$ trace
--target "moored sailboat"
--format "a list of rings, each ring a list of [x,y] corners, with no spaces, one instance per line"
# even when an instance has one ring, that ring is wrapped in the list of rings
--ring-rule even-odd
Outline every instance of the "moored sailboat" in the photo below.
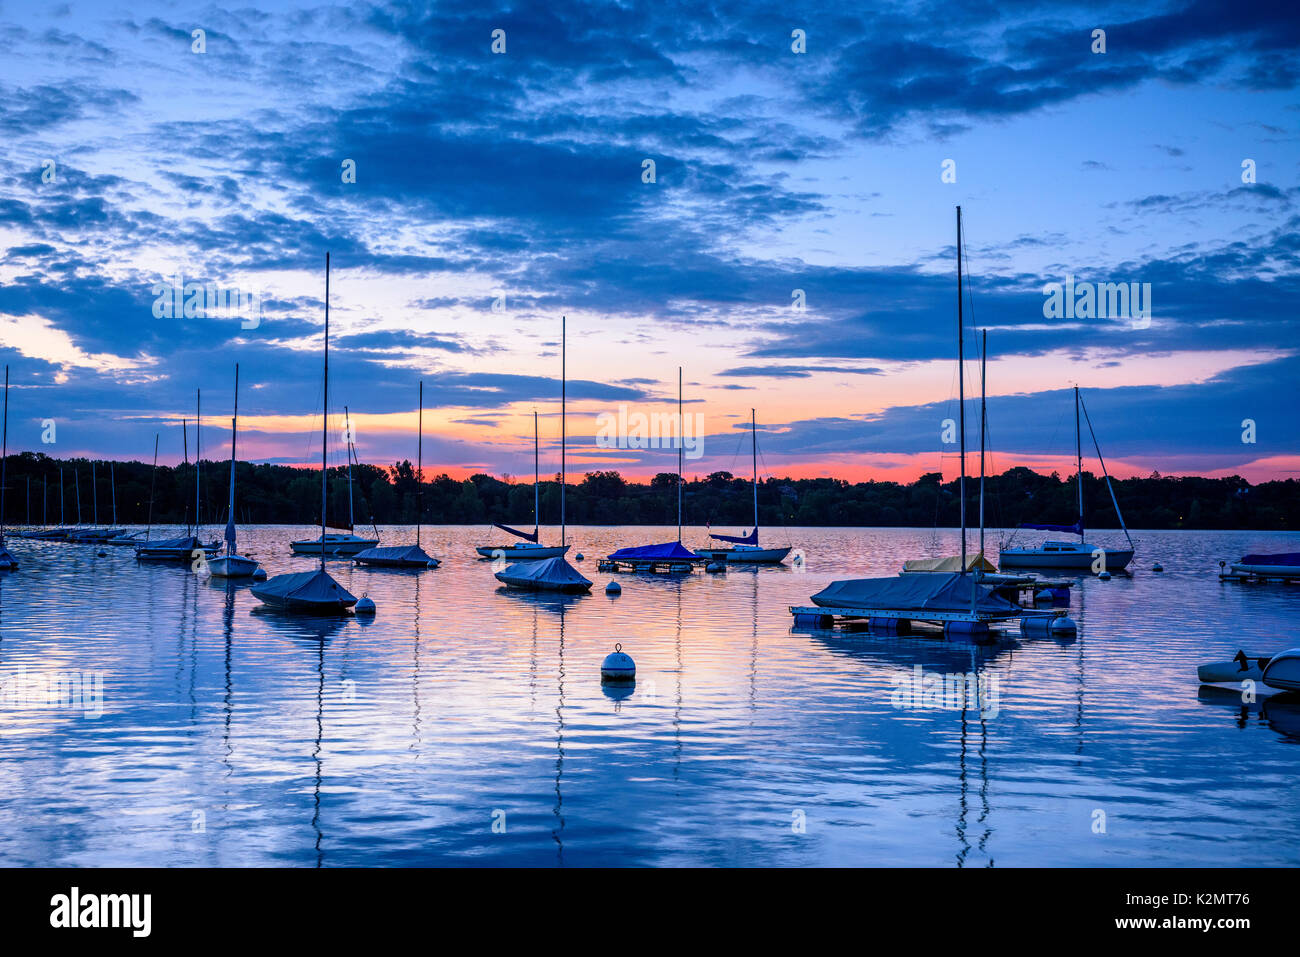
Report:
[[[224,578],[248,578],[254,576],[260,567],[256,560],[238,554],[235,518],[236,449],[239,369],[236,363],[235,374],[234,413],[232,417],[232,429],[229,492],[228,521],[225,530],[225,554],[208,561],[208,567],[213,577]]]
[[[201,451],[201,391],[196,393],[196,448],[195,471],[195,525],[185,536],[157,541],[146,541],[136,547],[135,553],[137,561],[168,562],[183,562],[204,560],[221,549],[218,541],[204,543],[200,538],[201,476],[199,455]]]
[[[271,577],[250,589],[253,595],[268,606],[287,612],[306,614],[341,614],[357,604],[357,598],[334,580],[325,570],[325,550],[320,552],[320,567],[317,571],[283,574]],[[328,441],[328,401],[329,267],[330,259],[327,251],[326,259],[322,441],[321,528],[323,542],[327,523]]]
[[[508,561],[537,560],[564,556],[569,549],[570,545],[550,546],[539,543],[539,514],[540,484],[537,412],[534,411],[535,480],[534,485],[534,528],[531,534],[497,522],[493,527],[518,537],[520,541],[501,546],[477,546],[476,551],[483,559],[493,559],[502,558]]]
[[[353,558],[355,563],[368,566],[392,568],[436,568],[439,564],[438,560],[428,555],[420,546],[423,507],[422,445],[423,384],[421,380],[419,387],[418,435],[417,458],[417,507],[416,542],[412,545],[374,546],[355,554]]]
[[[721,547],[697,549],[695,555],[714,561],[756,564],[777,564],[782,563],[794,546],[790,545],[763,548],[759,543],[758,480],[755,409],[751,409],[751,427],[753,470],[753,530],[747,536],[732,536],[710,533],[710,538],[731,544],[731,548]]]
[[[7,414],[8,392],[8,365],[5,369],[5,381],[3,421],[3,436],[0,440],[0,571],[7,571],[16,570],[18,566],[17,560],[8,550],[5,544],[5,503],[7,452]]]
[[[570,593],[586,593],[593,583],[580,574],[567,560],[562,554],[539,560],[518,561],[495,573],[494,577],[509,588]],[[562,317],[561,357],[562,361],[561,389],[561,531],[560,544],[567,551],[565,515],[565,494],[567,483],[567,419],[566,318]]]

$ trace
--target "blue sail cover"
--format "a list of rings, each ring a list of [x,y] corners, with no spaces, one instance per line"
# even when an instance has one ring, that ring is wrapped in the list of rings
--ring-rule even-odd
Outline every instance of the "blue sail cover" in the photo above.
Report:
[[[236,530],[233,517],[229,519],[225,529],[225,541],[228,547],[229,551],[234,552],[236,545]]]
[[[554,557],[545,560],[522,562],[511,565],[494,575],[497,579],[507,585],[515,587],[557,591],[587,591],[593,583],[584,577],[562,557]]]
[[[1070,525],[1021,523],[1018,527],[1022,529],[1048,531],[1068,533],[1083,536],[1084,532],[1081,521]]]
[[[536,543],[538,542],[538,533],[536,529],[531,533],[524,532],[502,524],[494,524],[494,527],[524,540]]]
[[[369,548],[355,555],[353,561],[364,564],[387,565],[413,567],[427,566],[431,563],[437,564],[437,561],[427,554],[419,545],[378,546]]]
[[[340,609],[354,605],[357,599],[325,572],[315,571],[277,575],[251,589],[253,594],[267,604],[294,607],[336,608]]]
[[[717,540],[737,544],[758,546],[758,529],[756,526],[753,531],[749,535],[741,537],[737,536],[730,536],[710,533],[710,537]]]
[[[1300,553],[1284,553],[1280,554],[1251,554],[1242,558],[1239,564],[1254,565],[1285,566],[1300,566]]]
[[[670,543],[633,547],[619,549],[607,557],[611,560],[678,560],[694,561],[698,559],[696,555],[682,546],[681,542],[675,541]]]
[[[973,576],[954,573],[947,575],[931,574],[901,575],[896,577],[835,581],[810,598],[817,606],[909,611],[962,612],[971,610],[973,596],[975,611],[990,613],[1015,612],[1021,610],[1018,605],[993,594],[988,587],[978,584]]]

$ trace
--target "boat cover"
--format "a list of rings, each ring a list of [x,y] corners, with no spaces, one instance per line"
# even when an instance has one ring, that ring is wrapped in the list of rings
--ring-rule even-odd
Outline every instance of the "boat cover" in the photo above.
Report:
[[[1284,553],[1280,554],[1253,554],[1244,556],[1238,564],[1247,565],[1282,566],[1300,566],[1300,553]]]
[[[953,573],[961,571],[961,560],[960,556],[955,555],[942,558],[908,560],[904,561],[904,572],[944,572]],[[996,572],[996,567],[983,557],[981,552],[967,557],[966,571]]]
[[[506,584],[548,590],[570,590],[590,588],[593,583],[584,577],[563,557],[553,557],[548,559],[516,563],[495,574],[496,578]]]
[[[694,561],[698,559],[697,555],[683,547],[680,541],[674,541],[669,543],[623,548],[616,551],[607,557],[612,560],[677,560]]]
[[[321,606],[337,605],[341,607],[355,604],[356,598],[337,583],[328,573],[318,569],[314,571],[283,574],[272,577],[251,589],[256,597],[269,603],[293,602]]]
[[[994,595],[987,587],[977,584],[971,575],[952,574],[948,575],[902,575],[894,577],[835,581],[810,598],[817,606],[826,607],[952,612],[969,611],[975,597],[975,611],[991,613],[1024,611],[1018,605]]]
[[[174,550],[178,551],[185,550],[203,549],[207,546],[196,537],[191,535],[171,539],[146,541],[138,543],[140,547],[145,549]]]
[[[710,533],[710,538],[735,544],[750,545],[758,546],[758,528],[756,527],[749,535],[743,536],[730,536]]]
[[[524,532],[502,524],[494,524],[494,527],[504,531],[521,539],[535,543],[538,543],[538,530],[536,529],[531,533]]]
[[[420,545],[410,545],[384,546],[373,547],[366,549],[354,556],[354,560],[364,563],[368,561],[373,561],[381,563],[403,563],[423,565],[436,561],[424,552]]]
[[[1021,523],[1018,527],[1021,529],[1032,530],[1051,531],[1067,533],[1078,535],[1082,537],[1084,533],[1081,520],[1071,525]]]

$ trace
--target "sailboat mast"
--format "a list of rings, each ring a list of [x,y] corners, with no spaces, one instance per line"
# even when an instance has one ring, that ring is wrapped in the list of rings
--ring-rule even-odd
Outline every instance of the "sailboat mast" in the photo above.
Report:
[[[561,499],[561,539],[560,546],[564,546],[566,542],[566,521],[565,504],[567,460],[566,456],[567,434],[566,407],[567,374],[566,361],[566,317],[562,315],[562,396],[561,415],[562,431],[561,454],[562,459],[560,495]]]
[[[535,528],[534,533],[536,537],[539,527],[539,487],[540,475],[539,452],[538,417],[537,410],[534,411],[535,455],[534,507],[534,520]]]
[[[419,546],[423,505],[422,452],[422,436],[423,384],[421,379],[419,386],[418,440],[417,451],[417,532],[416,545]]]
[[[1082,542],[1084,535],[1084,529],[1083,525],[1084,517],[1081,472],[1081,437],[1079,413],[1079,392],[1077,384],[1074,389],[1076,412],[1076,483],[1077,489],[1079,534]]]
[[[92,482],[91,486],[92,494],[92,519],[93,525],[98,526],[97,501],[97,496],[96,492],[97,486],[95,466],[96,464],[92,459]]]
[[[0,547],[4,541],[5,517],[6,517],[4,500],[6,481],[7,457],[7,413],[9,368],[6,364],[5,369],[4,403],[3,414],[3,436],[0,440]]]
[[[322,492],[321,515],[320,566],[322,574],[325,570],[326,521],[327,483],[327,431],[328,409],[328,339],[330,254],[327,250],[326,259],[325,319],[324,336],[324,360],[322,438]]]
[[[76,498],[77,510],[77,525],[80,526],[82,522],[80,506],[79,485],[79,470],[74,469],[74,486]]]
[[[355,525],[353,499],[353,448],[350,427],[349,407],[345,405],[345,434],[347,446],[346,452],[348,475],[349,517],[349,532],[354,531]]]
[[[194,532],[197,537],[200,529],[201,480],[200,482],[201,468],[201,389],[196,389],[196,396],[196,487],[195,500],[196,504],[194,524]]]
[[[116,528],[117,523],[116,500],[115,477],[115,466],[113,462],[110,462],[110,480],[113,524]]]
[[[966,573],[966,550],[965,437],[964,360],[964,327],[962,293],[962,230],[961,207],[957,205],[957,269],[959,369],[959,423],[960,445],[960,477],[959,482],[961,541],[961,575]]]
[[[59,473],[60,510],[60,527],[66,527],[64,511],[64,502],[65,500],[63,474],[63,468],[60,466]]]
[[[682,509],[682,488],[684,480],[682,473],[683,467],[683,437],[682,390],[682,367],[679,366],[679,389],[678,458],[677,495],[677,541],[681,543]]]
[[[151,475],[151,488],[148,513],[148,520],[146,536],[146,542],[150,539],[151,535],[152,519],[152,512],[154,504],[156,481],[156,470],[158,451],[159,436],[156,432],[155,441],[155,450]]]
[[[236,555],[235,525],[235,490],[238,390],[239,366],[236,362],[235,371],[235,382],[234,405],[232,420],[231,458],[230,467],[227,539],[227,555]]]
[[[758,501],[756,443],[756,425],[755,410],[751,408],[751,427],[753,470],[753,495],[754,531],[757,532],[758,526]]]
[[[183,438],[183,448],[185,465],[188,467],[188,440],[187,421],[183,416],[182,420]],[[188,508],[186,509],[187,534],[191,529],[188,516]]]
[[[43,476],[42,487],[42,514],[43,518],[42,527],[48,527],[48,476]]]
[[[987,330],[981,330],[981,352],[980,375],[981,393],[980,416],[980,473],[979,496],[979,514],[980,528],[979,551],[981,562],[981,568],[984,559],[985,539],[985,447],[986,412],[986,376]]]

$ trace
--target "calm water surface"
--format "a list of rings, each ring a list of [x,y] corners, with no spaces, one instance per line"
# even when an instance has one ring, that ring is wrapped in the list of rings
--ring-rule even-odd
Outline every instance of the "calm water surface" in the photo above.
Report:
[[[1262,533],[1141,533],[1134,577],[1084,581],[1072,598],[1077,640],[1007,638],[992,646],[794,630],[788,610],[835,578],[893,574],[903,559],[951,552],[957,535],[926,530],[789,529],[790,540],[808,556],[802,571],[787,566],[683,577],[620,575],[622,596],[607,598],[594,559],[616,546],[665,540],[665,529],[571,528],[594,593],[560,600],[503,592],[471,547],[493,541],[485,528],[426,527],[421,541],[444,565],[418,574],[329,564],[338,581],[378,603],[376,618],[318,622],[263,612],[246,588],[206,583],[182,567],[136,566],[130,550],[10,540],[22,568],[0,580],[0,679],[103,671],[103,714],[9,703],[0,708],[0,864],[11,865],[924,865],[1294,865],[1300,862],[1300,705],[1283,697],[1243,706],[1238,694],[1199,691],[1194,666],[1208,660],[1299,645],[1300,586],[1220,584],[1216,561],[1253,551],[1300,550],[1300,536]],[[919,664],[927,673],[983,675],[986,708],[894,708],[895,692]],[[274,573],[312,568],[311,559],[288,557],[287,541],[317,533],[306,527],[247,528],[240,542]],[[598,666],[617,640],[637,660],[636,691],[621,701],[602,691]],[[380,528],[386,544],[413,540],[413,530]],[[688,529],[685,542],[703,544],[704,529]]]

